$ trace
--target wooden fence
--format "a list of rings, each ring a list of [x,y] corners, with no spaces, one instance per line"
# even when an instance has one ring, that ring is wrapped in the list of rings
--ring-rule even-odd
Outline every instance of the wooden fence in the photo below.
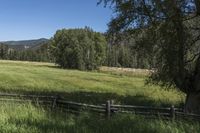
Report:
[[[75,102],[65,100],[65,99],[58,96],[48,96],[30,95],[10,94],[4,94],[0,93],[0,101],[4,101],[25,102],[30,102],[32,103],[50,107],[51,109],[55,109],[57,108],[67,112],[78,113],[84,111],[89,111],[98,113],[105,114],[108,119],[113,115],[117,113],[124,113],[140,115],[147,117],[154,118],[159,118],[175,120],[176,119],[188,119],[193,120],[200,121],[200,115],[184,113],[183,109],[179,108],[176,108],[173,106],[167,108],[157,107],[138,106],[128,105],[120,105],[114,104],[113,100],[106,101],[105,104],[97,105],[88,104]]]

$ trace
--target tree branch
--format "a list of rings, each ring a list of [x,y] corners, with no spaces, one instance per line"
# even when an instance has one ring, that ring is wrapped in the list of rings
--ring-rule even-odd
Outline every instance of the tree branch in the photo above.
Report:
[[[194,55],[190,60],[189,60],[185,62],[186,64],[191,62],[195,60],[199,55],[200,57],[200,52],[195,54]]]
[[[187,21],[195,18],[199,16],[197,14],[193,14],[191,15],[187,15],[190,17],[183,17],[183,21]]]
[[[196,42],[200,40],[200,34],[195,38],[197,39],[192,40],[192,42],[188,45],[191,46],[196,43]]]
[[[196,10],[197,15],[200,15],[200,0],[195,0]]]
[[[189,29],[194,30],[200,30],[200,27],[188,27]]]

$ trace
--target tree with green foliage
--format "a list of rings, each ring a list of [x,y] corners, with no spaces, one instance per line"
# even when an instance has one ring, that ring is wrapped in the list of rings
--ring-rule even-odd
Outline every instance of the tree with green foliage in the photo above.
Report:
[[[55,63],[59,64],[61,67],[66,68],[76,69],[85,70],[91,70],[95,69],[99,66],[104,62],[105,58],[106,41],[104,36],[100,33],[95,32],[91,30],[92,29],[86,27],[85,29],[66,29],[58,30],[54,36],[51,40],[51,46],[50,50],[55,59]]]
[[[153,54],[152,55],[148,54],[145,54],[148,52],[144,49],[141,49],[137,47],[136,43],[136,39],[137,35],[133,34],[131,35],[128,33],[124,32],[119,34],[114,37],[111,36],[106,34],[107,41],[109,42],[107,48],[105,65],[113,67],[122,67],[137,68],[141,68],[150,69],[154,68],[154,60],[152,60]]]
[[[16,60],[29,61],[38,61],[49,62],[53,62],[53,60],[50,55],[48,49],[49,51],[49,43],[47,42],[45,43],[40,44],[40,46],[34,49],[28,49],[22,50],[13,48],[8,45],[4,44],[0,44],[0,59]]]
[[[8,46],[4,44],[0,44],[0,59],[6,59],[8,54]]]
[[[148,53],[154,53],[156,58],[155,71],[150,77],[150,81],[167,87],[174,86],[183,92],[187,95],[185,107],[185,111],[190,112],[196,113],[200,113],[200,101],[199,103],[200,95],[200,26],[200,0],[132,0],[100,0],[99,2],[106,5],[110,5],[114,10],[115,16],[109,24],[109,29],[108,33],[115,35],[120,34],[124,32],[129,32],[130,34],[138,31],[137,44],[143,49],[148,49],[145,51],[151,51]]]

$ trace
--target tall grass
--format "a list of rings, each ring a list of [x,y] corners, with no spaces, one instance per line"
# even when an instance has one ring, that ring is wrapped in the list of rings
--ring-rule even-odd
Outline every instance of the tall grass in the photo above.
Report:
[[[183,103],[185,96],[179,92],[174,90],[168,91],[162,89],[158,86],[145,86],[144,84],[145,76],[136,76],[115,75],[108,73],[90,72],[86,72],[75,70],[66,70],[58,68],[54,64],[48,63],[27,62],[13,61],[0,61],[0,91],[6,92],[19,93],[35,93],[55,95],[57,94],[62,95],[66,97],[70,100],[93,103],[104,103],[106,100],[111,99],[115,100],[115,102],[125,104],[146,105],[159,106],[164,105],[168,106],[172,104],[177,105],[177,106]]]
[[[52,111],[38,106],[34,106],[29,103],[19,104],[10,102],[8,103],[0,103],[0,132],[5,133],[65,133],[136,133],[195,133],[200,133],[200,124],[196,122],[185,122],[177,121],[173,122],[169,120],[165,120],[157,119],[159,120],[151,119],[146,119],[142,117],[133,115],[123,115],[121,114],[112,116],[109,120],[102,116],[97,115],[84,112],[78,115],[68,114],[68,113]]]

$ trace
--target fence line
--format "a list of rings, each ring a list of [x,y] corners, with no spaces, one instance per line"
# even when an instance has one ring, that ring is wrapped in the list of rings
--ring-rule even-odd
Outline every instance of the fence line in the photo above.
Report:
[[[126,113],[140,115],[149,117],[150,116],[165,118],[174,120],[179,118],[184,119],[188,119],[200,121],[200,115],[184,113],[182,108],[176,108],[173,106],[165,108],[161,107],[150,107],[144,106],[124,105],[117,105],[111,100],[106,101],[106,103],[101,105],[95,105],[82,103],[70,101],[66,101],[66,100],[58,96],[50,96],[32,95],[10,94],[0,93],[0,101],[6,101],[25,102],[29,102],[41,104],[48,105],[53,109],[57,108],[61,108],[63,110],[77,113],[86,110],[99,113],[103,113],[109,120],[113,114],[118,113]]]

